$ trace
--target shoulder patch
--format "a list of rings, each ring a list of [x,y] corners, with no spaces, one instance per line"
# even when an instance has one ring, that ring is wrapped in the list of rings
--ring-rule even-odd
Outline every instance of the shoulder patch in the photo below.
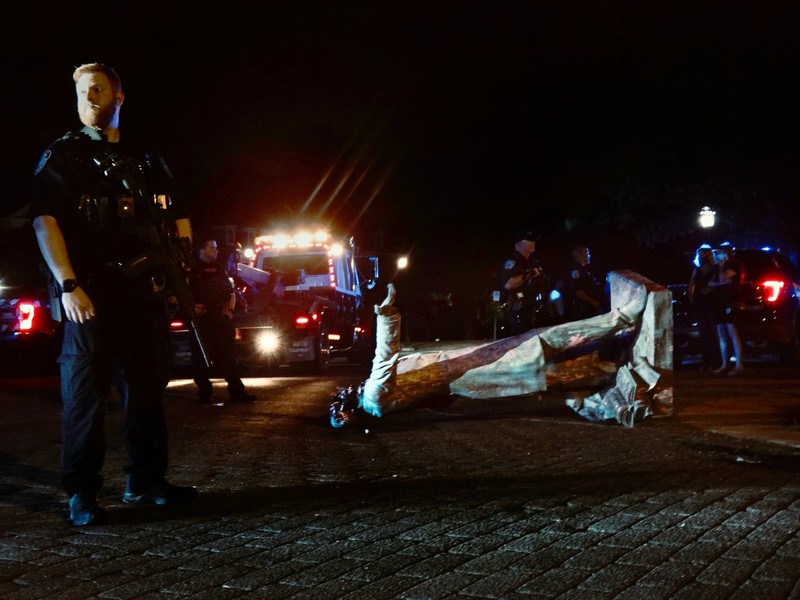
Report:
[[[571,278],[574,279],[580,279],[581,275],[581,273],[580,271],[576,269],[571,271]]]
[[[44,167],[51,156],[52,152],[48,149],[43,153],[37,166],[34,172],[34,176],[38,174]]]
[[[504,268],[505,270],[509,270],[515,267],[515,261],[513,260],[507,260],[505,263]]]

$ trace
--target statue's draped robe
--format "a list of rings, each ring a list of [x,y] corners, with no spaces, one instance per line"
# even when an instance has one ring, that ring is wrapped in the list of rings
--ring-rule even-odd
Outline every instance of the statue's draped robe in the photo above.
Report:
[[[592,420],[615,419],[629,427],[647,416],[670,414],[672,407],[672,352],[671,295],[669,290],[630,271],[617,271],[610,274],[612,309],[603,315],[528,332],[514,337],[463,348],[400,356],[399,348],[401,316],[393,304],[394,288],[390,286],[387,298],[382,305],[374,307],[377,317],[376,353],[370,377],[365,381],[359,403],[362,409],[375,416],[413,407],[425,399],[446,395],[486,399],[529,395],[555,388],[564,390],[567,403],[582,416]],[[627,358],[624,364],[598,358],[610,347]]]

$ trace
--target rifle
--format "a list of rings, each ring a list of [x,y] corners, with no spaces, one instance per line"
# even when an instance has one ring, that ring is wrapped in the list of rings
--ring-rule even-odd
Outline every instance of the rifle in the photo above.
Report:
[[[148,252],[125,263],[122,267],[123,272],[130,278],[159,269],[164,272],[165,281],[157,283],[153,276],[153,284],[156,291],[174,296],[177,302],[179,314],[186,322],[206,367],[211,367],[211,360],[196,324],[195,303],[187,282],[184,265],[189,264],[191,257],[191,241],[187,238],[177,239],[166,216],[166,210],[161,210],[156,203],[156,196],[147,190],[141,168],[135,161],[124,161],[116,154],[107,150],[100,159],[94,156],[93,160],[105,176],[117,178],[129,193],[138,201],[137,205],[148,208],[151,224],[143,227],[140,233],[147,242]],[[140,177],[134,176],[138,172]]]

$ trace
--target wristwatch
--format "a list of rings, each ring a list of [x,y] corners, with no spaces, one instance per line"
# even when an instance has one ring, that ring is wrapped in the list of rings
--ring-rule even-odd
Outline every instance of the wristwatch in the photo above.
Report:
[[[61,294],[74,292],[73,291],[80,285],[77,279],[65,279],[60,285]]]

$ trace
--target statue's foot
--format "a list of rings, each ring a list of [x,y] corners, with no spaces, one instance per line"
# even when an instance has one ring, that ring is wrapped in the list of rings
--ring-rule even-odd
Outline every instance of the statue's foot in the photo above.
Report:
[[[393,304],[396,296],[396,289],[393,283],[387,283],[387,295],[383,302],[379,305],[382,307],[388,306]]]
[[[392,283],[388,283],[387,286],[387,296],[380,305],[374,305],[374,311],[376,315],[390,317],[399,316],[399,310],[393,306],[396,294],[396,289]]]

